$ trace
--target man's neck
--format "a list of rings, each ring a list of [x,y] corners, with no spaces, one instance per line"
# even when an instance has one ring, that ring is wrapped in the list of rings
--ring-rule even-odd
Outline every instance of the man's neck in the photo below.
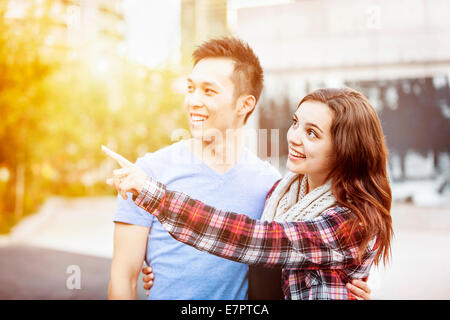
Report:
[[[195,156],[203,161],[203,162],[217,172],[224,173],[230,169],[236,164],[238,163],[243,151],[242,134],[240,130],[233,130],[231,135],[231,131],[222,139],[218,139],[206,140],[193,138],[188,141],[188,146],[190,150]]]

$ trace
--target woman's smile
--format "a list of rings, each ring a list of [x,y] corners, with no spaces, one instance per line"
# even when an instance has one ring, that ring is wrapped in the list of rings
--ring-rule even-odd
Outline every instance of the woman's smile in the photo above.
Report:
[[[291,147],[289,149],[289,153],[288,157],[292,160],[294,161],[306,159],[306,156],[302,153],[299,152],[295,150]]]

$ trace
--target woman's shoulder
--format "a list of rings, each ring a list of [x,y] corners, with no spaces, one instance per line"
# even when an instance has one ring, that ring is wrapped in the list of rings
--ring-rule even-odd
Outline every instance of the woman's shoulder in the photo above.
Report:
[[[344,206],[337,204],[325,210],[320,216],[323,217],[331,217],[337,219],[339,218],[345,220],[349,220],[355,217],[355,214],[348,208]]]
[[[352,211],[348,208],[339,204],[337,204],[331,207],[330,207],[324,211],[324,213],[335,214],[352,214]]]

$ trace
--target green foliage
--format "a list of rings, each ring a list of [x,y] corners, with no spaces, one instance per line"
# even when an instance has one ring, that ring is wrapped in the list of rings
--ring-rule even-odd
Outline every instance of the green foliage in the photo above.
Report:
[[[49,195],[78,196],[115,194],[103,181],[115,166],[99,149],[102,144],[107,145],[131,160],[169,144],[171,131],[176,128],[186,126],[181,96],[173,92],[173,84],[178,76],[176,72],[169,70],[151,70],[145,67],[133,64],[113,54],[94,58],[84,55],[82,50],[67,46],[49,46],[45,41],[55,27],[44,14],[41,19],[26,19],[19,23],[5,17],[5,3],[0,5],[0,169],[8,174],[0,174],[0,233],[7,232],[22,216],[36,211],[38,207]],[[98,70],[95,61],[108,62],[106,69]]]

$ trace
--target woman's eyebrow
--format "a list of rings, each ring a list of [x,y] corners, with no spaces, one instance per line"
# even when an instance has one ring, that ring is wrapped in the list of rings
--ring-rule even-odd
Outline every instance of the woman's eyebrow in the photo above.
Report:
[[[305,123],[305,126],[309,126],[317,128],[320,132],[321,133],[323,134],[323,130],[317,125],[313,123],[309,122]],[[298,117],[295,112],[293,115],[294,119],[296,119],[298,121],[299,117]]]
[[[322,129],[318,126],[313,123],[309,122],[304,125],[309,126],[311,126],[316,128],[322,133],[323,133]]]

